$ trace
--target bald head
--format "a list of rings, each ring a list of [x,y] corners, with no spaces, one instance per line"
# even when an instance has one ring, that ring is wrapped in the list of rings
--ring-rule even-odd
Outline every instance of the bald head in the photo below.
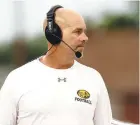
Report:
[[[62,30],[65,28],[72,27],[73,26],[81,23],[85,26],[84,20],[80,14],[72,10],[64,8],[60,8],[56,10],[55,14],[56,14],[55,18],[55,22],[59,25]],[[47,19],[45,19],[43,23],[43,29],[45,32],[45,29],[47,25]]]

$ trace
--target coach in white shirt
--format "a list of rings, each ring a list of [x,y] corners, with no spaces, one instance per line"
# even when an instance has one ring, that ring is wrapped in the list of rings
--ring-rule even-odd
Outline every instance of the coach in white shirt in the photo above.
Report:
[[[86,30],[86,26],[84,20],[77,12],[67,9],[63,8],[62,6],[56,5],[50,9],[45,20],[43,24],[43,28],[48,42],[48,52],[44,55],[26,64],[21,67],[16,69],[10,73],[6,79],[4,84],[0,92],[0,125],[110,125],[112,120],[112,115],[109,97],[105,84],[100,74],[94,69],[79,63],[75,59],[75,57],[79,58],[83,57],[83,53],[85,45],[88,40],[85,32]]]

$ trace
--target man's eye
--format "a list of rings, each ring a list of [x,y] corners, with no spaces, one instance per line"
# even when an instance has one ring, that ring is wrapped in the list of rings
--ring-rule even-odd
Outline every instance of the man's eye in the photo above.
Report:
[[[79,30],[75,31],[77,34],[81,34],[81,32],[82,31]]]

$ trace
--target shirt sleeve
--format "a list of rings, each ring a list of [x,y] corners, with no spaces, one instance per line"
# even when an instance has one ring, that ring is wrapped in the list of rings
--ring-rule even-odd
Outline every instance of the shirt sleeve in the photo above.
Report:
[[[13,78],[11,74],[9,74],[4,83],[0,91],[0,125],[16,125],[16,114],[17,116],[16,108],[15,93],[15,87]]]
[[[100,88],[100,89],[98,97],[96,106],[93,120],[94,121],[94,125],[111,125],[112,118],[112,114],[110,101],[106,86],[105,85],[105,84],[101,76],[100,77],[100,82],[99,80]]]

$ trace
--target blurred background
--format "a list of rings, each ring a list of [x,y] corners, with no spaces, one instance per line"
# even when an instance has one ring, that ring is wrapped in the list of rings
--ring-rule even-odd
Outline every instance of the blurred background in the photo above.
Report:
[[[84,58],[77,61],[94,68],[99,71],[102,75],[106,84],[110,97],[113,114],[113,118],[126,122],[130,122],[138,124],[139,120],[139,1],[129,1],[119,0],[115,1],[107,0],[85,0],[79,1],[71,0],[72,1],[59,0],[0,0],[0,89],[3,84],[9,72],[18,67],[42,55],[47,49],[47,41],[45,38],[42,28],[43,21],[46,17],[46,13],[52,5],[59,4],[67,8],[73,9],[81,14],[85,19],[88,29],[87,33],[89,40],[84,53]]]

